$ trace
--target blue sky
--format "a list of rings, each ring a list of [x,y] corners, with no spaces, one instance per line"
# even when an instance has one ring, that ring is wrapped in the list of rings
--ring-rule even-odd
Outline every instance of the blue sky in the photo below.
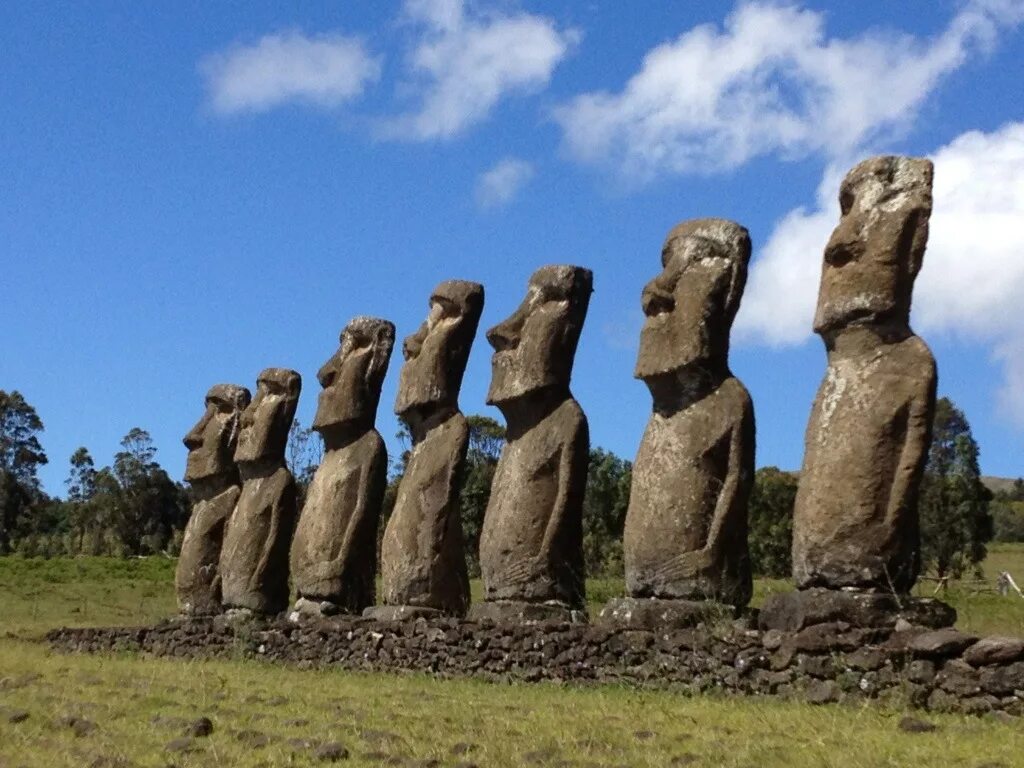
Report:
[[[912,320],[939,360],[940,390],[965,409],[981,446],[985,473],[1024,475],[1024,195],[1024,0],[863,0],[857,3],[526,2],[435,0],[317,4],[179,2],[171,4],[7,0],[0,8],[0,257],[2,261],[0,388],[21,390],[46,423],[44,486],[61,494],[71,452],[85,444],[100,464],[109,463],[121,437],[136,424],[150,431],[168,472],[180,478],[186,452],[179,441],[201,413],[204,392],[217,381],[253,386],[262,367],[291,366],[305,377],[298,418],[309,424],[319,390],[314,373],[336,348],[339,330],[356,313],[388,317],[404,338],[423,320],[432,286],[445,278],[473,279],[487,287],[481,332],[514,310],[535,267],[570,262],[593,269],[596,288],[578,352],[572,389],[589,416],[593,444],[632,458],[651,408],[646,388],[631,377],[642,315],[640,289],[658,270],[662,238],[677,221],[700,216],[727,216],[749,227],[755,245],[750,278],[734,335],[732,366],[754,395],[759,465],[800,466],[806,417],[825,366],[824,346],[810,331],[822,250],[837,217],[834,200],[842,173],[861,158],[883,152],[927,155],[936,160],[936,204]],[[491,350],[480,332],[460,398],[464,412],[501,415],[484,404]],[[401,357],[396,348],[382,398],[377,426],[395,451],[393,405]]]

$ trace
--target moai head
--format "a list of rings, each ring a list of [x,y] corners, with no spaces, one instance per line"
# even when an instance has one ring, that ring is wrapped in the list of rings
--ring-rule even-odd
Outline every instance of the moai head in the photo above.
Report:
[[[746,229],[728,220],[709,218],[683,222],[670,231],[662,250],[662,272],[644,287],[641,304],[646,318],[642,331],[635,375],[653,387],[656,381],[668,377],[674,379],[691,368],[706,369],[727,364],[730,330],[743,294],[752,242]]]
[[[184,445],[189,449],[184,479],[191,483],[222,477],[231,477],[237,474],[234,455],[240,429],[240,415],[250,402],[252,396],[247,388],[229,384],[218,384],[211,388],[205,397],[205,411],[202,417],[183,439]]]
[[[322,389],[312,427],[323,435],[326,441],[351,429],[366,430],[374,424],[382,383],[387,370],[394,343],[395,327],[391,322],[377,318],[360,316],[352,319],[341,332],[339,349],[322,367],[317,375]]]
[[[266,461],[283,461],[288,435],[294,416],[301,388],[301,377],[296,371],[279,368],[267,368],[259,374],[255,398],[242,413],[240,419],[241,430],[234,456],[236,463],[256,463]]]
[[[928,221],[931,214],[933,166],[928,159],[891,156],[880,156],[861,162],[847,174],[840,189],[841,218],[826,247],[814,327],[816,332],[826,337],[852,325],[874,325],[904,327],[908,325],[913,283],[921,266],[928,235]]]
[[[552,265],[539,268],[530,278],[526,296],[520,306],[510,317],[487,332],[487,339],[495,351],[492,360],[492,377],[487,398],[487,404],[496,405],[516,400],[547,389],[568,391],[574,356],[592,292],[592,271],[576,266]]]
[[[484,297],[484,286],[474,282],[451,280],[438,285],[431,296],[429,314],[418,330],[404,340],[403,351],[405,362],[401,370],[399,388],[394,411],[403,418],[418,410],[427,411],[441,407],[456,407],[462,380],[483,307]]]

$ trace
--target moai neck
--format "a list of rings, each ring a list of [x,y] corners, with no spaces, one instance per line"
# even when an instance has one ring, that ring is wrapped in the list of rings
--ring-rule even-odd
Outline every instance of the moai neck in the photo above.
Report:
[[[702,400],[714,392],[731,374],[724,357],[701,361],[667,373],[645,378],[646,383],[652,395],[654,412],[664,417],[668,417],[685,409]]]
[[[496,404],[505,417],[507,439],[511,441],[517,439],[541,422],[565,401],[571,399],[572,395],[568,387],[551,386],[535,390],[523,396],[509,399]]]
[[[195,502],[209,501],[227,490],[240,484],[239,472],[235,471],[211,476],[190,481],[190,490],[189,494]]]
[[[429,432],[445,424],[459,412],[457,406],[450,404],[433,404],[425,408],[413,408],[401,415],[401,419],[409,429],[413,445],[417,445],[425,439]]]
[[[352,420],[339,424],[317,428],[324,442],[325,451],[330,452],[340,450],[354,442],[372,429],[374,420],[372,417]]]
[[[266,458],[255,461],[238,462],[240,476],[243,483],[252,480],[262,479],[271,476],[277,471],[285,466],[284,461],[278,458]]]
[[[829,353],[834,352],[844,357],[857,355],[884,345],[899,343],[914,335],[910,328],[906,324],[900,323],[893,324],[860,324],[847,326],[828,335],[825,339],[826,348]]]

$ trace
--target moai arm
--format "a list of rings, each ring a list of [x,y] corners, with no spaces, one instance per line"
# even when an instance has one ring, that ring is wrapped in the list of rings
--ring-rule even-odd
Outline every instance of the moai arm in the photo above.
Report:
[[[261,579],[267,573],[276,569],[271,559],[282,558],[287,562],[287,554],[291,539],[291,530],[283,538],[280,533],[282,525],[294,526],[297,500],[295,482],[291,474],[285,471],[286,479],[284,486],[273,498],[270,511],[270,527],[261,552],[258,567],[252,571],[254,579]],[[257,591],[261,585],[252,583],[251,588]]]
[[[348,520],[338,558],[343,564],[351,561],[351,551],[363,526],[374,521],[367,518],[376,515],[379,522],[382,479],[386,482],[386,478],[381,477],[382,469],[387,463],[386,452],[378,436],[374,446],[374,456],[361,467],[355,506]],[[376,536],[376,526],[372,527]]]
[[[417,553],[418,558],[426,554],[438,553],[443,550],[445,536],[449,525],[449,514],[458,514],[457,509],[453,512],[448,508],[452,505],[459,506],[458,494],[461,484],[461,473],[468,448],[468,426],[461,413],[453,417],[459,420],[454,449],[427,487],[420,491],[419,500],[422,513],[421,519],[428,522],[423,528],[417,542],[420,549]]]
[[[749,497],[753,446],[753,426],[749,407],[745,409],[743,416],[722,438],[728,442],[728,460],[726,476],[716,500],[703,548],[680,553],[667,560],[657,571],[658,579],[663,582],[692,577],[705,571],[716,562],[718,549],[729,537],[729,532],[723,529],[734,521],[735,515],[731,513],[744,496]]]
[[[927,386],[923,392],[914,393],[905,406],[907,410],[906,421],[899,461],[894,474],[889,496],[886,517],[887,521],[891,521],[906,510],[909,493],[913,486],[919,484],[922,466],[926,458],[930,441],[932,426],[931,422],[936,396],[936,378],[933,367]]]

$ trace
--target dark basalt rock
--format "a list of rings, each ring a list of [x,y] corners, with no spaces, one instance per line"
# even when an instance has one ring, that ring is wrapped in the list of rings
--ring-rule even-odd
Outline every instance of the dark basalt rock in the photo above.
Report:
[[[794,631],[820,623],[841,621],[856,627],[894,627],[901,618],[912,626],[939,628],[952,626],[956,620],[956,610],[939,600],[906,596],[898,597],[889,593],[817,588],[769,595],[758,614],[760,628]]]

